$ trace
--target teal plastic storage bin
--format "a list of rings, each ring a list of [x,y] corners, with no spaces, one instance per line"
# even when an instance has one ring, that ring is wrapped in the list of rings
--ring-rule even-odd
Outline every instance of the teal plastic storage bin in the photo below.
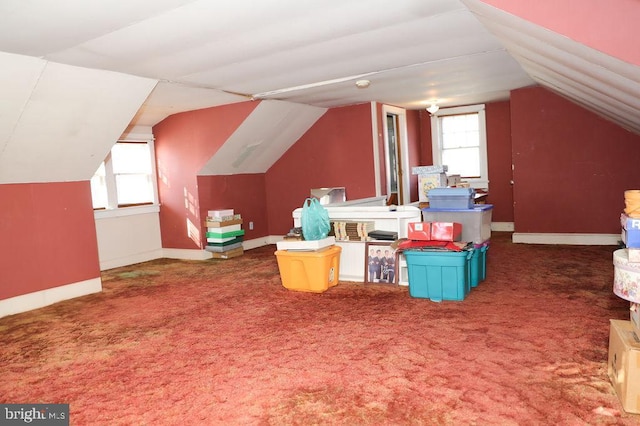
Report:
[[[470,262],[470,273],[471,287],[473,288],[478,286],[478,284],[486,278],[486,256],[488,248],[488,242],[474,245],[474,250]]]
[[[438,302],[445,300],[462,301],[470,291],[471,285],[471,272],[470,261],[475,249],[470,249],[459,252],[451,251],[430,251],[408,250],[404,252],[408,270],[409,293],[412,298],[426,298]]]
[[[484,250],[481,255],[481,262],[479,262],[479,267],[480,271],[479,273],[480,277],[480,281],[484,281],[486,278],[487,269],[486,265],[489,247],[490,247],[490,242],[488,241],[484,243]]]

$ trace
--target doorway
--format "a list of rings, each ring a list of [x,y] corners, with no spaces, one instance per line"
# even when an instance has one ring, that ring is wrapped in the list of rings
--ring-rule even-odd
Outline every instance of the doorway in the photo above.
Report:
[[[394,204],[402,205],[410,202],[408,175],[405,174],[408,169],[407,141],[406,132],[406,113],[404,109],[383,105],[382,109],[383,119],[383,130],[385,151],[386,187],[386,194],[389,199],[398,199]]]

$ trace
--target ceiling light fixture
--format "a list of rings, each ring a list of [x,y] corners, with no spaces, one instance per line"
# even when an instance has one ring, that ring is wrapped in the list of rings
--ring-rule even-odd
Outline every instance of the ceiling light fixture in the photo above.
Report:
[[[439,110],[439,107],[436,103],[432,104],[427,108],[426,109],[429,113],[433,115],[434,114]]]
[[[361,88],[359,89],[368,88],[370,84],[370,81],[368,80],[359,80],[355,82],[356,87]]]

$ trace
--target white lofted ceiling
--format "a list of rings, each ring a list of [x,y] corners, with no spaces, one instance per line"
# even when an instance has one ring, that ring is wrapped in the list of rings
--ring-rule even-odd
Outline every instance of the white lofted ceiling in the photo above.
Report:
[[[324,108],[376,101],[410,109],[424,108],[431,102],[449,106],[508,99],[510,90],[535,83],[505,48],[476,18],[463,3],[457,0],[398,0],[391,2],[378,0],[266,1],[244,0],[94,0],[3,0],[0,4],[0,51],[38,57],[52,62],[119,72],[159,80],[158,84],[135,118],[133,124],[152,125],[175,112],[242,101],[249,98],[285,100]],[[359,79],[371,80],[369,89],[357,89],[354,83]]]
[[[0,86],[4,98],[0,105],[0,182],[88,179],[118,135],[139,127],[149,128],[174,113],[250,100],[285,101],[321,109],[374,101],[408,109],[421,109],[434,102],[443,107],[507,100],[512,89],[540,84],[640,135],[640,73],[637,67],[478,0],[263,0],[0,0]],[[242,170],[264,170],[269,164],[246,158],[258,152],[273,159],[283,152],[259,147],[244,126],[218,158],[213,158],[203,172],[214,173],[234,155],[236,165],[244,155]],[[254,110],[258,112],[291,114],[289,107],[279,104]],[[263,134],[278,119],[253,117],[249,122],[263,125]],[[305,129],[314,114],[301,113],[303,121],[296,129]],[[371,81],[367,89],[358,89],[354,82],[363,79]],[[292,140],[271,144],[285,150]],[[58,163],[58,170],[46,166]]]

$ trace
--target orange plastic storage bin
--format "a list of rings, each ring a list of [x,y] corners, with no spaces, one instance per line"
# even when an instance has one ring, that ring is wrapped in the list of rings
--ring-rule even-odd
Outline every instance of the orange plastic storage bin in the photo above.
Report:
[[[290,290],[320,293],[325,291],[329,288],[338,284],[341,247],[335,245],[326,249],[317,251],[303,251],[279,250],[275,252],[283,286]]]

